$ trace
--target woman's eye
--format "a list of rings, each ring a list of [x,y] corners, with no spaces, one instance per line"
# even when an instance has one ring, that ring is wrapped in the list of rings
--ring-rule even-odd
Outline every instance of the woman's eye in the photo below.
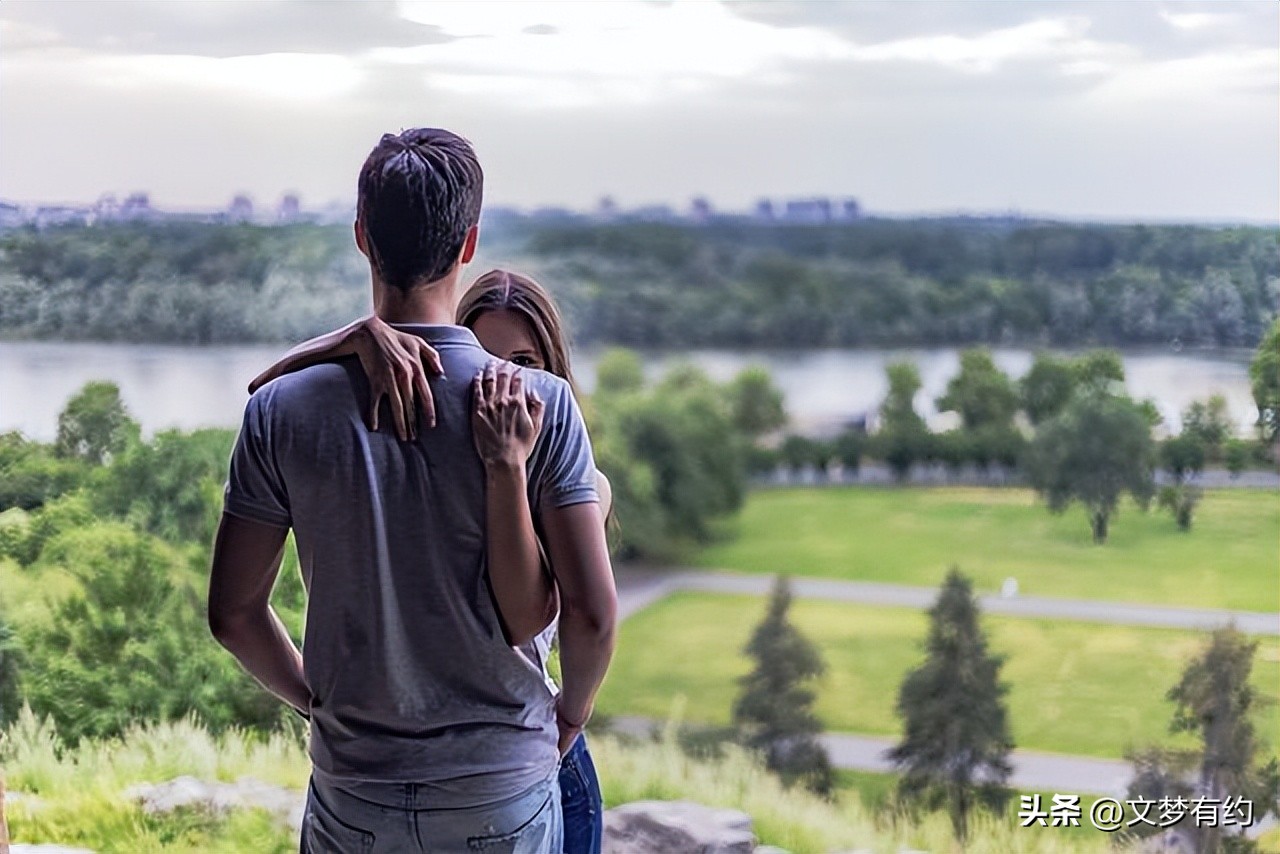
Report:
[[[534,367],[534,361],[530,356],[524,355],[517,355],[510,359],[511,363],[523,367]]]

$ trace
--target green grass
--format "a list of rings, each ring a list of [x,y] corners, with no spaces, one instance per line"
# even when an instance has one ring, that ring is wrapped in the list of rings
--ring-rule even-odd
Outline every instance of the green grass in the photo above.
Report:
[[[1206,493],[1189,533],[1179,532],[1169,514],[1125,503],[1113,523],[1107,544],[1094,546],[1083,509],[1075,506],[1062,515],[1051,515],[1030,490],[957,488],[832,488],[752,491],[740,517],[723,528],[724,540],[697,553],[693,562],[704,567],[752,573],[788,572],[795,575],[932,586],[939,584],[948,566],[958,564],[980,591],[997,591],[1005,577],[1016,577],[1021,594],[1263,611],[1280,611],[1280,495],[1272,491],[1218,490]]]
[[[983,617],[993,651],[1008,656],[1002,672],[1014,741],[1021,748],[1119,758],[1128,745],[1150,741],[1190,745],[1190,737],[1174,739],[1166,734],[1173,706],[1163,697],[1207,636],[1191,631],[1138,628],[1066,621],[987,616]],[[747,672],[750,663],[741,651],[765,611],[762,597],[678,593],[631,617],[622,625],[617,652],[597,705],[605,714],[667,717],[672,696],[686,696],[690,721],[727,725],[738,689],[736,679]],[[922,611],[804,600],[793,603],[792,621],[820,646],[828,668],[819,688],[817,712],[829,730],[896,736],[900,727],[893,708],[903,675],[920,662],[928,618]],[[1261,638],[1252,680],[1262,697],[1280,698],[1280,638]],[[1255,717],[1260,735],[1275,747],[1280,730],[1280,707],[1272,703]]]
[[[301,738],[278,737],[264,742],[233,735],[217,738],[190,722],[136,729],[115,742],[84,742],[73,750],[60,750],[51,729],[26,716],[0,738],[0,756],[11,790],[38,793],[43,804],[13,803],[8,813],[14,842],[54,842],[91,848],[103,854],[165,852],[272,852],[296,851],[294,833],[260,810],[239,810],[221,818],[193,810],[152,818],[122,800],[121,793],[129,784],[187,774],[207,779],[236,777],[246,774],[301,790],[309,768]],[[731,747],[720,760],[694,760],[680,751],[669,727],[667,737],[656,743],[635,743],[593,733],[592,746],[607,807],[642,799],[685,799],[742,810],[751,815],[760,841],[802,854],[859,848],[885,854],[907,847],[943,854],[962,850],[952,838],[949,821],[940,813],[897,822],[871,814],[853,791],[826,802],[799,790],[787,790],[750,755]],[[1013,819],[981,815],[974,820],[967,854],[1070,854],[1118,854],[1107,842],[1019,828]]]

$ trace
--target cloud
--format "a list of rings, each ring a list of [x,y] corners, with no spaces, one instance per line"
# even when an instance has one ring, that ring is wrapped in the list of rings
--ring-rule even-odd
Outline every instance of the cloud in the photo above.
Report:
[[[17,42],[6,39],[6,52],[56,46],[95,53],[184,55],[222,57],[291,52],[354,55],[375,47],[441,43],[450,40],[436,25],[401,18],[397,4],[383,0],[325,0],[321,2],[292,2],[288,0],[157,2],[114,0],[108,3],[10,3],[0,8],[8,36],[17,36]]]

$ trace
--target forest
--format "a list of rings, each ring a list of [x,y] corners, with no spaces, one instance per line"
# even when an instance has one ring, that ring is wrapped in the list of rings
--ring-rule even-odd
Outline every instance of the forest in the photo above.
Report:
[[[886,220],[804,226],[725,219],[702,224],[523,219],[502,220],[483,231],[481,257],[536,274],[564,305],[577,344],[612,343],[646,348],[733,347],[783,348],[941,345],[1255,347],[1280,305],[1280,232],[1260,227],[1076,224],[1014,220],[954,219]],[[11,230],[0,235],[0,338],[203,344],[293,341],[332,327],[368,311],[367,269],[346,226],[264,226],[163,222]]]

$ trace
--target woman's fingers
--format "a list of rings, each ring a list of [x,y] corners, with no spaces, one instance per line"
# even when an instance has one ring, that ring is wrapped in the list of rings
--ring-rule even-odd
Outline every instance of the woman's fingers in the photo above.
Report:
[[[425,341],[415,336],[413,336],[417,343],[419,360],[432,374],[444,377],[444,370],[442,361],[437,350]]]
[[[403,441],[407,441],[413,437],[405,417],[404,403],[396,384],[392,382],[385,391],[389,401],[393,419],[393,424],[397,437]]]

